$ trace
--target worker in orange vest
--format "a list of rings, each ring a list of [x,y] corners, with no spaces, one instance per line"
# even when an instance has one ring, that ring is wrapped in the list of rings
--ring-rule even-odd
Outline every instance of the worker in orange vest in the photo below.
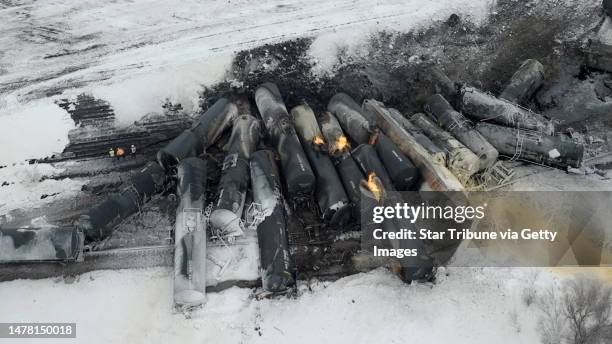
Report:
[[[123,158],[125,156],[125,152],[123,148],[122,147],[118,147],[115,152],[115,154],[117,158],[118,159]]]

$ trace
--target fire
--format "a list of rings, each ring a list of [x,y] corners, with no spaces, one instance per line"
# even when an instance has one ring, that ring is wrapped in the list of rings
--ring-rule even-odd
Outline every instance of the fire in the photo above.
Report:
[[[313,143],[316,145],[321,145],[325,144],[325,143],[324,139],[320,136],[319,137],[318,135],[313,138]]]
[[[382,189],[378,182],[375,178],[376,178],[376,173],[372,172],[368,174],[368,179],[366,183],[367,184],[367,188],[372,192],[374,196],[377,201],[380,201],[382,196]]]
[[[342,135],[335,141],[333,152],[338,151],[342,152],[346,151],[350,149],[350,145],[346,136]]]

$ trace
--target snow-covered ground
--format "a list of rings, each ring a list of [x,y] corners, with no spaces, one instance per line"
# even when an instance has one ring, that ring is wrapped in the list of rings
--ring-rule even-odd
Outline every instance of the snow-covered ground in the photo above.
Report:
[[[385,269],[350,276],[332,283],[314,282],[300,285],[297,297],[256,300],[252,289],[233,288],[219,293],[209,293],[205,307],[191,314],[191,319],[171,311],[172,273],[169,269],[156,268],[141,270],[99,271],[85,274],[67,282],[60,278],[34,281],[20,280],[0,283],[0,322],[77,322],[77,339],[45,340],[45,343],[168,343],[172,342],[189,343],[418,343],[538,343],[537,321],[540,314],[535,305],[527,305],[523,300],[525,289],[533,287],[540,294],[563,279],[589,270],[581,269],[484,268],[451,268],[441,271],[436,285],[426,284],[406,285]],[[590,271],[612,283],[612,269],[595,269]],[[20,338],[14,343],[36,343]]]
[[[2,303],[1,321],[42,321],[77,322],[78,343],[170,343],[390,343],[535,343],[539,341],[535,327],[538,313],[521,302],[521,295],[528,278],[534,275],[532,269],[468,269],[453,268],[442,273],[437,285],[406,285],[395,276],[383,269],[344,278],[333,283],[316,283],[300,286],[298,298],[288,298],[255,300],[250,289],[233,288],[219,293],[210,293],[205,307],[187,319],[181,314],[173,314],[171,310],[171,272],[165,269],[122,271],[99,271],[83,275],[69,285],[62,280],[14,281],[0,284]],[[550,282],[551,276],[542,274],[535,283]],[[56,343],[68,343],[72,341],[64,339]]]
[[[27,208],[34,208],[41,207],[53,202],[73,196],[80,191],[84,182],[67,178],[59,180],[48,179],[41,181],[41,177],[52,175],[62,171],[48,164],[34,164],[20,163],[13,166],[0,169],[0,181],[10,183],[11,184],[0,187],[0,215],[7,214],[13,210]],[[48,196],[41,198],[44,195]]]
[[[195,98],[195,91],[200,85],[216,81],[223,76],[234,52],[238,50],[293,38],[340,32],[338,38],[342,44],[363,39],[369,31],[389,28],[408,30],[435,20],[445,19],[452,13],[465,14],[477,21],[485,18],[490,4],[489,0],[436,1],[432,0],[388,1],[347,0],[335,1],[230,1],[220,0],[198,1],[85,1],[49,0],[32,2],[26,1],[21,6],[9,6],[2,11],[0,46],[13,47],[0,52],[0,92],[5,93],[0,105],[0,110],[14,112],[14,108],[30,100],[75,87],[88,89],[105,96],[117,108],[120,119],[134,120],[156,107],[166,95],[187,105]],[[317,49],[315,58],[325,59],[331,52],[327,49]],[[124,96],[129,89],[130,97]]]

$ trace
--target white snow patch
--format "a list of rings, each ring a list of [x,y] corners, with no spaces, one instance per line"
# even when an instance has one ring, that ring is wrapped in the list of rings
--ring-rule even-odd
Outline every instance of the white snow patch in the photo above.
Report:
[[[67,112],[54,103],[52,99],[45,99],[21,105],[15,102],[7,101],[0,105],[0,152],[0,166],[24,161],[28,159],[45,157],[62,151],[68,142],[67,133],[74,127],[74,123]]]
[[[223,80],[232,62],[232,56],[228,54],[216,54],[187,64],[165,67],[153,72],[136,74],[126,80],[121,80],[114,84],[102,85],[91,90],[94,97],[103,99],[109,102],[114,109],[117,125],[128,125],[139,119],[147,113],[160,111],[163,102],[167,99],[174,103],[180,103],[185,111],[189,113],[196,111],[199,105],[198,91],[201,91],[203,85],[210,85]]]
[[[22,163],[0,169],[0,184],[6,181],[9,185],[0,186],[0,215],[5,215],[12,210],[24,208],[37,208],[56,201],[73,196],[80,190],[86,180],[75,180],[67,178],[59,180],[47,179],[41,182],[40,179],[44,176],[49,176],[63,172],[56,168],[49,164],[32,164]],[[41,200],[41,196],[46,194],[46,195],[52,195]]]
[[[370,31],[368,28],[356,28],[351,31],[347,30],[339,32],[328,33],[319,35],[312,43],[308,52],[314,64],[312,70],[315,75],[322,77],[332,74],[334,68],[339,66],[340,62],[340,54],[348,56],[357,57],[364,56],[367,52],[367,41]]]

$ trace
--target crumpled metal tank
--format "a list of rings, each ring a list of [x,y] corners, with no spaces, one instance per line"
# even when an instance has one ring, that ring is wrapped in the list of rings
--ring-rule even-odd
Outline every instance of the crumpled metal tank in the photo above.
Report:
[[[277,86],[272,83],[265,83],[258,87],[255,93],[255,100],[260,113],[269,136],[274,144],[280,157],[282,173],[286,183],[288,193],[293,197],[299,197],[305,195],[311,195],[315,187],[315,176],[295,131],[291,118],[290,118]]]

